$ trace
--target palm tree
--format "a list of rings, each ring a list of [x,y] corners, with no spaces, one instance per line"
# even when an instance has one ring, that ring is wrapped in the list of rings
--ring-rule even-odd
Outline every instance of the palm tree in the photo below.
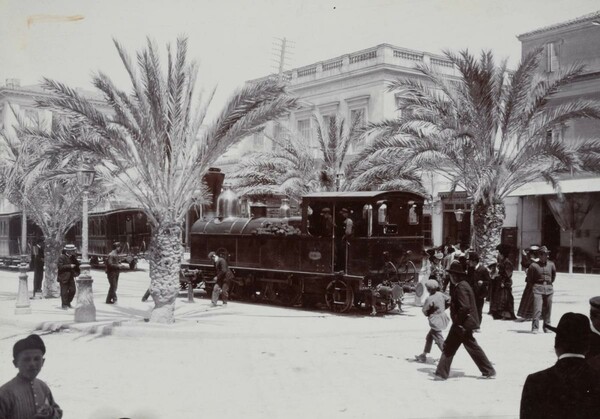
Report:
[[[0,138],[4,147],[3,164],[0,168],[0,177],[3,186],[2,191],[12,204],[25,209],[27,214],[41,230],[44,236],[45,271],[43,287],[43,297],[48,298],[59,297],[57,277],[57,262],[65,241],[65,233],[81,219],[82,212],[80,196],[82,191],[77,183],[75,174],[77,162],[70,159],[59,159],[47,158],[46,151],[48,145],[62,138],[80,134],[75,126],[61,123],[57,120],[53,120],[50,130],[44,128],[39,119],[24,119],[14,112],[18,122],[18,126],[3,130],[0,134]],[[104,199],[100,185],[96,184],[92,191],[92,206],[100,199]],[[35,164],[41,160],[43,164]]]
[[[309,140],[280,126],[281,135],[271,139],[275,146],[272,151],[253,153],[241,161],[232,176],[236,183],[236,189],[239,195],[244,196],[256,197],[278,195],[285,195],[298,202],[304,194],[319,191],[334,191],[341,186],[338,179],[342,174],[350,176],[345,164],[347,159],[349,147],[358,140],[360,133],[359,120],[354,120],[347,129],[344,119],[332,114],[325,123],[318,115],[313,115],[319,152],[315,154],[310,145]]]
[[[600,142],[584,139],[575,143],[567,143],[546,134],[554,128],[567,121],[579,118],[600,118],[600,102],[580,99],[556,102],[550,100],[553,95],[584,72],[583,66],[573,66],[548,77],[538,71],[543,56],[539,50],[526,56],[515,71],[508,71],[506,61],[496,64],[492,53],[484,51],[478,60],[466,50],[457,54],[444,52],[458,71],[458,79],[450,79],[437,73],[427,66],[417,67],[424,80],[396,80],[389,88],[399,92],[402,117],[370,125],[368,131],[378,137],[368,159],[373,162],[383,158],[395,160],[398,165],[413,165],[425,171],[432,170],[450,181],[453,189],[461,186],[473,201],[473,247],[483,255],[485,262],[490,263],[493,258],[493,252],[500,239],[505,212],[504,199],[522,185],[542,178],[557,187],[559,175],[579,170],[599,170]]]
[[[99,162],[96,169],[101,178],[112,181],[116,190],[125,194],[146,211],[152,233],[149,253],[151,292],[155,305],[150,321],[168,323],[174,322],[175,301],[178,292],[179,274],[183,251],[181,243],[182,223],[188,210],[206,189],[202,188],[202,177],[212,163],[237,141],[260,130],[267,121],[277,118],[295,106],[295,100],[285,94],[284,86],[268,80],[245,86],[233,95],[213,122],[205,124],[205,118],[215,90],[196,98],[197,64],[187,62],[187,39],[178,39],[175,51],[167,44],[167,60],[165,72],[161,66],[158,49],[152,41],[148,39],[146,48],[137,53],[137,68],[122,46],[115,40],[114,42],[132,84],[131,95],[118,89],[107,75],[99,73],[93,77],[93,83],[102,93],[113,114],[106,116],[94,104],[74,90],[61,83],[46,79],[43,86],[57,96],[40,102],[42,106],[57,108],[71,115],[87,128],[89,134],[86,138],[76,137],[67,138],[55,145],[54,152],[64,156],[84,154],[92,156]]]

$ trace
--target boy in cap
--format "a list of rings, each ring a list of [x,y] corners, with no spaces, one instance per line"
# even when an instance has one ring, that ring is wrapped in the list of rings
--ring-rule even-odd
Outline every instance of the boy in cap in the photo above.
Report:
[[[44,356],[46,349],[42,339],[37,335],[33,334],[16,342],[13,348],[13,363],[19,371],[15,378],[0,387],[0,417],[15,419],[47,418],[58,419],[62,418],[62,411],[55,401],[47,384],[36,378],[44,364]]]
[[[442,332],[448,325],[450,320],[445,311],[450,305],[450,297],[442,292],[438,292],[440,288],[439,282],[435,279],[430,279],[425,282],[425,286],[429,294],[423,305],[422,311],[428,318],[430,330],[426,336],[426,341],[423,353],[415,357],[418,362],[426,362],[427,356],[430,352],[434,341],[443,353],[444,340]]]
[[[77,248],[72,244],[67,244],[63,249],[62,253],[59,257],[57,264],[58,270],[58,275],[57,279],[60,284],[61,294],[62,309],[73,308],[71,304],[76,291],[74,278],[80,275],[80,264],[76,257]]]
[[[558,359],[555,365],[545,370],[529,375],[526,380],[523,388],[520,407],[520,419],[542,418],[546,419],[557,418],[597,418],[600,413],[600,374],[589,366],[584,357],[589,345],[590,333],[589,319],[585,315],[571,312],[563,315],[559,322],[557,327],[545,326],[551,331],[556,332],[554,348]]]

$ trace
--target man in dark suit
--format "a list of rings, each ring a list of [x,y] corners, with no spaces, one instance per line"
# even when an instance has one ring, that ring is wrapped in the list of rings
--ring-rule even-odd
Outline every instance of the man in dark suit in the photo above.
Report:
[[[212,300],[211,304],[214,308],[216,305],[220,295],[223,302],[223,305],[226,306],[228,301],[229,292],[234,276],[231,270],[230,270],[226,259],[218,256],[215,252],[209,252],[208,258],[212,260],[214,264],[216,272],[215,281],[216,281],[212,293]]]
[[[75,277],[78,277],[80,273],[80,264],[76,257],[77,248],[72,244],[66,244],[62,253],[59,257],[57,264],[58,270],[58,275],[57,280],[60,284],[61,297],[62,305],[62,309],[73,308],[71,304],[76,292],[75,281]]]
[[[485,300],[486,299],[491,282],[490,270],[481,263],[479,255],[474,252],[470,252],[468,258],[469,264],[472,269],[472,281],[471,285],[475,296],[476,306],[480,324],[481,325],[482,320],[483,308]]]
[[[557,327],[545,326],[550,330],[556,332],[554,349],[559,359],[554,366],[545,370],[529,375],[525,382],[522,393],[520,409],[520,419],[536,419],[571,418],[584,419],[598,418],[600,414],[600,373],[594,371],[586,361],[584,355],[589,347],[590,331],[589,321],[586,315],[575,313],[567,313],[562,316]]]
[[[589,299],[590,307],[591,331],[591,335],[589,349],[586,355],[586,358],[593,367],[600,372],[600,295]]]
[[[452,324],[444,345],[444,349],[435,373],[435,380],[444,380],[448,378],[453,358],[461,344],[463,345],[481,372],[483,378],[492,378],[496,377],[496,372],[486,355],[473,336],[473,331],[479,327],[479,321],[474,293],[471,287],[466,281],[466,274],[458,261],[453,261],[450,267],[447,271],[454,286],[451,290],[450,308]]]

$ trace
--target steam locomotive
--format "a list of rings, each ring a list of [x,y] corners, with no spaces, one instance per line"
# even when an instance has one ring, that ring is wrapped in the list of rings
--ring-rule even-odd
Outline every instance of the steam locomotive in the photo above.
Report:
[[[346,312],[354,306],[369,300],[373,288],[387,278],[383,267],[390,259],[398,269],[403,281],[414,279],[420,266],[424,241],[422,222],[423,197],[413,193],[398,191],[325,192],[309,194],[303,197],[300,207],[301,216],[291,216],[288,204],[282,205],[280,217],[274,218],[259,213],[260,208],[251,209],[250,216],[245,218],[226,212],[227,208],[235,210],[239,205],[218,198],[224,176],[221,172],[209,171],[205,178],[213,194],[213,212],[195,222],[190,230],[190,258],[182,266],[181,285],[204,283],[209,296],[214,282],[214,266],[207,256],[211,250],[226,258],[237,278],[231,292],[233,298],[267,301],[287,305],[313,306],[322,303],[334,312]],[[344,241],[342,207],[353,222],[353,236]],[[333,219],[326,221],[326,213],[332,214]]]

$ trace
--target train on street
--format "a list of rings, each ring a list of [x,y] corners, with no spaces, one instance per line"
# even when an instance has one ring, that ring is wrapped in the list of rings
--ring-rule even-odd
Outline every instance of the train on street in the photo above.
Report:
[[[234,213],[225,213],[218,208],[237,208],[236,204],[225,204],[216,194],[223,179],[223,173],[215,173],[217,186],[208,182],[217,203],[217,210],[194,223],[190,232],[190,257],[182,266],[181,287],[202,285],[210,295],[214,282],[214,266],[207,256],[212,250],[226,259],[236,278],[229,294],[235,299],[265,301],[292,306],[298,305],[309,306],[325,305],[334,312],[346,312],[353,307],[361,307],[372,301],[373,290],[379,284],[390,279],[389,262],[396,269],[391,280],[404,287],[417,282],[421,263],[424,242],[422,218],[424,197],[414,193],[399,191],[321,192],[303,196],[300,207],[301,216],[289,216],[289,207],[282,205],[280,217],[274,218],[251,213],[249,217],[240,217]],[[341,212],[347,213],[353,224],[353,235],[344,241],[343,221],[345,217]]]

